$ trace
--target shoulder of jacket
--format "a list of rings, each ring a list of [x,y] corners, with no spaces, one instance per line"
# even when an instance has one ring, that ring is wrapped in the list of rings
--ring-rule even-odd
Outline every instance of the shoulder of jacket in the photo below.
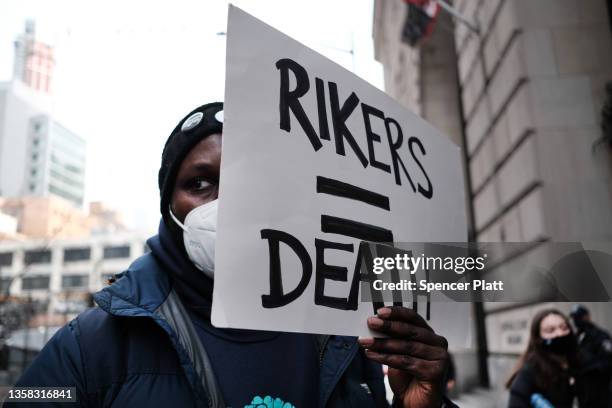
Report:
[[[93,295],[95,301],[104,310],[114,315],[135,316],[140,316],[152,313],[166,298],[171,289],[171,285],[169,277],[163,268],[151,253],[147,253],[134,261],[127,270],[117,275],[115,282]]]
[[[143,331],[147,332],[152,330],[151,327],[156,327],[162,330],[151,318],[145,317],[130,317],[118,316],[111,314],[99,307],[94,307],[78,315],[73,321],[68,324],[70,328],[78,339],[80,346],[89,346],[96,347],[107,344],[116,342],[122,344],[124,340],[127,336],[132,336]]]
[[[120,341],[119,333],[122,325],[120,319],[108,313],[99,307],[95,307],[85,311],[79,315],[72,321],[68,325],[70,329],[76,337],[79,345],[82,349],[90,349],[94,350],[102,345],[106,346],[115,341]]]
[[[146,317],[128,317],[111,315],[97,306],[81,314],[69,324],[76,338],[84,368],[88,391],[95,391],[106,385],[123,381],[127,374],[142,365],[150,366],[151,370],[167,360],[174,360],[171,344],[164,331],[153,319]]]

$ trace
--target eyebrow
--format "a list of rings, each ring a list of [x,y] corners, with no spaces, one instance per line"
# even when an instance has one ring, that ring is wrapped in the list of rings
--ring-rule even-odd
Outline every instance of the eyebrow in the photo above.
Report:
[[[200,161],[195,163],[190,166],[191,169],[194,169],[200,171],[212,171],[215,167],[209,162]]]
[[[185,180],[190,179],[197,176],[202,176],[207,178],[216,179],[218,176],[218,168],[210,162],[206,161],[199,161],[189,165],[182,173],[177,174],[177,180]]]

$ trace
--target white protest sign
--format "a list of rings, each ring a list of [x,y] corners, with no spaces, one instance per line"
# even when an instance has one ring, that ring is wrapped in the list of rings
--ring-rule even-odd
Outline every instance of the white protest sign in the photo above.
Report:
[[[366,318],[374,313],[372,304],[359,301],[359,280],[353,280],[359,244],[362,240],[384,242],[465,241],[467,233],[460,149],[422,119],[405,109],[385,94],[331,61],[235,7],[230,7],[227,39],[226,86],[212,319],[214,326],[251,329],[367,336]]]

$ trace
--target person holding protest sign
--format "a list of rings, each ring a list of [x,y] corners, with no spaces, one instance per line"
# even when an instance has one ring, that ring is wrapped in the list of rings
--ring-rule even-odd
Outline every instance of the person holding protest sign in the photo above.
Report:
[[[74,387],[79,406],[151,406],[262,407],[387,407],[381,364],[388,364],[390,383],[394,393],[393,407],[428,408],[455,407],[443,397],[448,356],[446,340],[434,332],[416,312],[402,307],[384,307],[364,323],[385,338],[362,338],[226,329],[218,329],[211,324],[210,317],[215,268],[216,211],[220,173],[223,109],[223,103],[210,103],[197,108],[180,121],[165,144],[159,176],[162,220],[157,235],[147,242],[152,251],[138,259],[110,285],[94,296],[99,307],[81,314],[54,336],[18,382],[19,387]]]

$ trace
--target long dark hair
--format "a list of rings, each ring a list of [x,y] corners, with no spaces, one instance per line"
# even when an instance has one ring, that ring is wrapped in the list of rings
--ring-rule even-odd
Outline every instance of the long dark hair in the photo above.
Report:
[[[552,358],[549,352],[545,351],[543,347],[543,341],[540,334],[540,328],[542,320],[550,315],[556,315],[562,318],[565,322],[570,331],[573,334],[569,320],[563,313],[556,309],[544,309],[536,314],[532,321],[530,329],[530,339],[526,350],[520,358],[512,374],[506,383],[506,387],[509,389],[521,368],[527,363],[532,364],[535,374],[536,385],[542,389],[550,389],[567,377],[566,371],[562,369],[558,361]],[[576,362],[576,354],[574,350],[568,356],[568,363],[571,368]]]

